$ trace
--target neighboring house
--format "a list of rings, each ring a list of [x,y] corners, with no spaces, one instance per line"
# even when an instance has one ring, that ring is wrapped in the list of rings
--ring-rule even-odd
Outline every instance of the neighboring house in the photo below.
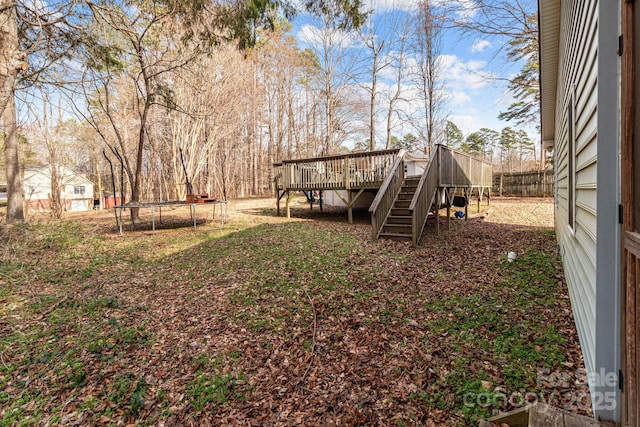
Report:
[[[75,172],[69,168],[65,167],[59,168],[61,178],[60,195],[63,211],[85,211],[93,209],[93,198],[94,194],[93,183],[83,175]],[[25,169],[23,181],[25,202],[25,206],[27,210],[38,212],[43,212],[50,211],[51,177],[51,170],[49,165],[42,167]]]
[[[639,152],[633,153],[635,127],[640,125],[633,107],[636,99],[640,100],[640,85],[635,85],[633,69],[638,63],[637,48],[634,44],[634,22],[639,22],[640,14],[633,15],[633,1],[590,0],[578,1],[539,0],[542,140],[544,144],[554,146],[556,231],[579,337],[585,360],[595,417],[634,426],[640,425],[639,375],[639,340],[640,292],[637,288],[640,277],[640,239],[637,233],[638,205],[634,200],[634,182],[638,182]]]

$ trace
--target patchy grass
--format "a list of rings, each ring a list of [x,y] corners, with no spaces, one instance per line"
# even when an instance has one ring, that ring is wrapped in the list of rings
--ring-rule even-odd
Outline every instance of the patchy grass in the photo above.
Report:
[[[544,391],[539,387],[535,387],[537,368],[554,368],[566,360],[566,340],[555,323],[546,323],[542,312],[554,311],[562,287],[558,280],[561,275],[560,263],[555,255],[535,250],[523,253],[514,263],[508,263],[505,256],[497,266],[504,278],[484,294],[456,295],[449,299],[438,300],[427,304],[428,311],[434,314],[435,319],[425,322],[425,327],[433,334],[443,336],[443,341],[455,352],[468,358],[453,360],[453,367],[433,388],[444,392],[423,393],[422,398],[441,409],[464,406],[464,423],[476,423],[479,418],[491,415],[492,405],[464,405],[465,398],[475,395],[484,395],[492,402],[499,402],[489,386],[499,385],[489,380],[500,375],[504,389],[522,393],[538,393]],[[502,372],[495,371],[499,365]]]
[[[0,229],[3,244],[0,248],[0,425],[83,424],[234,423],[249,420],[270,424],[315,424],[332,420],[341,424],[468,425],[485,416],[524,404],[527,399],[554,395],[554,404],[588,414],[590,408],[579,405],[588,394],[586,384],[570,388],[541,381],[537,371],[570,375],[583,365],[552,231],[552,204],[548,201],[498,201],[489,220],[454,221],[452,229],[436,237],[430,223],[418,249],[393,241],[371,241],[366,217],[353,226],[345,223],[342,212],[309,213],[302,204],[293,207],[294,219],[276,218],[270,201],[252,200],[232,205],[230,223],[202,222],[196,229],[175,226],[151,232],[143,225],[118,237],[109,213],[51,223],[44,221]],[[512,264],[505,259],[511,249],[520,255]]]

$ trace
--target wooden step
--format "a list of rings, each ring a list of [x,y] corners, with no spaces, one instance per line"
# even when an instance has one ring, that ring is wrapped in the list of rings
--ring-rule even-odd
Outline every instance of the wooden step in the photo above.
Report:
[[[404,209],[409,208],[410,204],[411,204],[411,200],[396,200],[393,207],[396,208],[400,209]]]
[[[411,235],[412,228],[412,224],[390,224],[386,223],[383,227],[382,232],[387,233],[392,233],[407,234]]]
[[[390,215],[387,219],[386,223],[389,224],[412,224],[412,217],[410,216],[398,216]]]
[[[414,195],[414,192],[408,192],[400,191],[402,192],[398,193],[398,200],[412,200]]]
[[[480,420],[479,427],[491,427],[497,425],[507,425],[511,427],[536,427],[540,426],[549,427],[569,427],[573,426],[588,427],[615,427],[615,422],[599,421],[587,416],[576,414],[539,402],[491,417],[488,421]]]
[[[409,209],[401,208],[397,208],[395,207],[391,209],[391,215],[394,216],[407,216],[411,217]]]
[[[413,239],[411,234],[397,233],[392,233],[382,232],[379,237],[381,238],[385,238],[393,240],[400,240],[405,241]]]

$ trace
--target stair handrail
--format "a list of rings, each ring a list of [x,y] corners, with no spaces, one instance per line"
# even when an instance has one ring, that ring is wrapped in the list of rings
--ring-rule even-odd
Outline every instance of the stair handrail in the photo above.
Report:
[[[371,214],[372,228],[372,235],[374,239],[377,239],[386,219],[401,188],[404,181],[404,158],[407,150],[401,149],[398,153],[394,161],[369,209]]]
[[[430,159],[421,177],[409,207],[409,211],[412,218],[412,242],[413,246],[417,246],[426,222],[430,208],[434,200],[439,183],[439,175],[440,155],[441,145],[437,144],[435,150]]]

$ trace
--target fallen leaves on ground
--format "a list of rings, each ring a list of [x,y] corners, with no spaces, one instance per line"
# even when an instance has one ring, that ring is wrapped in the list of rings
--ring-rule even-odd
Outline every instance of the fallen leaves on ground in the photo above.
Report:
[[[184,211],[168,212],[155,234],[146,222],[118,235],[109,212],[71,217],[59,224],[48,224],[44,218],[26,226],[2,227],[3,240],[0,297],[0,417],[2,424],[131,425],[136,423],[160,425],[466,425],[492,413],[512,409],[535,399],[582,414],[590,414],[588,387],[566,287],[555,248],[551,199],[493,199],[491,215],[465,221],[440,219],[440,236],[435,236],[435,219],[430,218],[418,249],[399,241],[371,241],[367,213],[356,214],[356,224],[347,224],[343,210],[309,211],[303,203],[294,204],[293,220],[275,216],[274,200],[253,199],[232,202],[227,223],[202,219],[194,232]],[[508,263],[505,257],[510,250],[519,255],[515,263]]]

